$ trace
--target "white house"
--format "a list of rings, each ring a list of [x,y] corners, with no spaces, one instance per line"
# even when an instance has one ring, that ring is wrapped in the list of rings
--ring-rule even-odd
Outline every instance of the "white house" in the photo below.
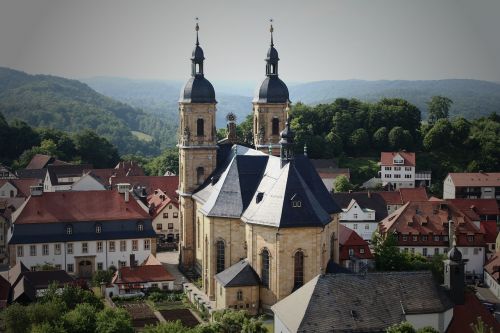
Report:
[[[363,208],[359,205],[355,199],[352,199],[348,207],[346,208],[342,208],[342,213],[340,213],[340,222],[348,228],[353,230],[365,240],[370,240],[372,236],[373,232],[375,232],[377,228],[378,224],[375,220],[375,210],[367,208]]]
[[[106,190],[105,186],[89,172],[85,174],[71,185],[70,187],[72,191],[83,191],[102,190]]]
[[[34,270],[37,265],[50,264],[59,269],[65,269],[68,273],[81,277],[89,277],[97,270],[107,269],[112,266],[121,267],[129,265],[130,254],[134,254],[135,260],[144,261],[156,248],[156,235],[152,227],[150,216],[134,200],[130,200],[128,191],[122,194],[115,191],[84,191],[82,192],[57,192],[32,195],[12,216],[12,225],[9,231],[8,239],[11,267],[19,262]]]
[[[401,151],[399,152],[381,152],[380,167],[381,165],[380,175],[383,185],[390,184],[394,189],[405,188],[415,188],[415,153],[411,152]]]
[[[167,196],[167,194],[158,188],[153,194],[148,197],[149,208],[153,218],[152,224],[154,229],[157,234],[162,234],[168,242],[178,241],[180,236],[180,230],[179,207],[178,201]]]
[[[500,199],[500,173],[488,173],[480,172],[478,173],[449,173],[443,183],[443,199],[467,198],[472,199]]]
[[[44,178],[43,182],[44,188],[44,192],[48,192],[67,191],[71,190],[71,185],[80,179],[84,174],[84,170],[91,168],[91,165],[74,165],[67,164],[63,165],[48,165]]]

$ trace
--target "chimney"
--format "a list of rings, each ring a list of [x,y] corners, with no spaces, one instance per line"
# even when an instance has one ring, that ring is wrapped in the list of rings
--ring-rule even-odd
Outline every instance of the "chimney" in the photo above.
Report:
[[[41,196],[43,193],[43,186],[41,185],[38,185],[34,186],[30,186],[30,192],[31,196]]]
[[[129,198],[130,192],[129,194],[130,188],[130,184],[126,183],[119,183],[118,185],[117,183],[118,192],[124,194],[124,196],[125,202],[129,202]]]
[[[124,194],[124,198],[125,202],[129,202],[129,191],[125,191]]]

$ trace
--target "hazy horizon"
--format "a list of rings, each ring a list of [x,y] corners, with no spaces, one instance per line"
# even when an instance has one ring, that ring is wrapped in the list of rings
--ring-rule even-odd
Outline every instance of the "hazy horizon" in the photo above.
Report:
[[[302,1],[255,1],[249,2],[227,1],[170,1],[148,0],[139,2],[128,0],[85,1],[69,0],[7,0],[0,3],[0,65],[34,74],[48,74],[77,79],[87,79],[95,77],[111,77],[132,79],[185,81],[190,75],[190,58],[195,39],[194,16],[200,16],[200,42],[205,52],[205,71],[207,78],[214,81],[241,82],[257,82],[264,77],[264,60],[269,44],[269,18],[273,16],[275,29],[274,42],[280,56],[280,76],[289,84],[329,80],[414,80],[475,79],[500,83],[500,22],[496,14],[500,12],[500,1],[484,0],[471,2],[464,0],[385,0],[371,1],[355,0],[317,1],[310,3]]]

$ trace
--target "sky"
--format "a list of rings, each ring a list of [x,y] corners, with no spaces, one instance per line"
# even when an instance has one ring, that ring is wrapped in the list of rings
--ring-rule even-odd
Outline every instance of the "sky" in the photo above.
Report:
[[[18,69],[31,73],[42,73],[74,78],[87,78],[97,76],[125,77],[139,79],[184,80],[190,76],[190,59],[195,40],[195,17],[199,17],[201,45],[205,52],[205,74],[208,79],[236,81],[255,81],[265,76],[265,58],[269,43],[269,18],[274,20],[274,41],[280,57],[280,76],[287,82],[357,79],[375,80],[384,79],[406,79],[411,80],[464,78],[500,81],[500,0],[282,0],[225,0],[0,0],[0,66]]]

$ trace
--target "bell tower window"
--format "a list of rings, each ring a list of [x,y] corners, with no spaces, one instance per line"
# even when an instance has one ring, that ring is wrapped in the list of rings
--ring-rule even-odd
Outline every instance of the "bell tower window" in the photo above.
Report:
[[[277,118],[273,118],[272,121],[272,135],[279,135],[279,119]]]
[[[197,122],[197,136],[204,136],[204,119],[198,119]]]
[[[216,244],[216,272],[219,273],[225,270],[225,244],[223,240],[218,240]]]
[[[262,285],[267,288],[270,286],[269,281],[270,261],[270,257],[269,253],[267,249],[264,249],[261,254],[261,277]]]
[[[198,167],[196,170],[196,174],[197,184],[202,184],[204,181],[205,176],[204,169],[203,167]]]

